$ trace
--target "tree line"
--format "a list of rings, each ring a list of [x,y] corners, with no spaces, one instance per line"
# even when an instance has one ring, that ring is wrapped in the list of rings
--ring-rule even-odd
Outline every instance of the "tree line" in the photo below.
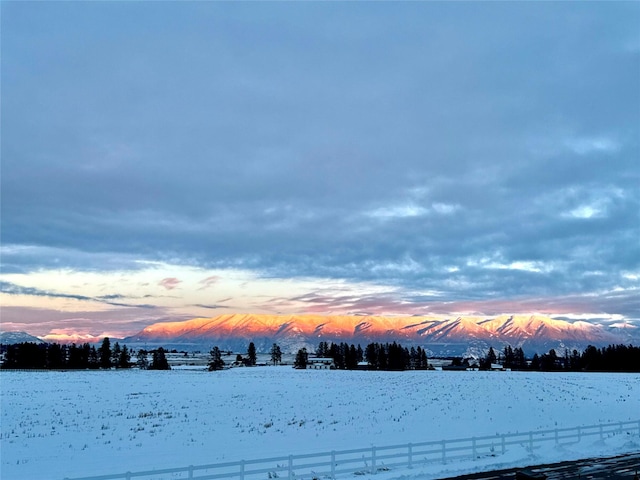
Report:
[[[213,346],[209,354],[209,358],[208,367],[209,371],[214,371],[223,369],[226,365],[226,363],[222,357],[222,352],[218,346]],[[257,363],[257,353],[255,345],[252,341],[248,347],[246,354],[243,358],[242,354],[236,354],[236,364],[246,366],[255,366]],[[281,354],[280,347],[274,343],[271,352],[271,357],[274,365],[281,361]]]
[[[38,344],[27,342],[11,345],[2,345],[6,355],[1,367],[5,369],[126,369],[135,366],[141,369],[160,370],[170,370],[165,351],[162,347],[149,351],[138,349],[135,361],[131,361],[133,353],[126,345],[120,346],[117,341],[112,348],[110,340],[107,336],[98,348],[88,343],[64,345],[53,343]],[[546,371],[591,371],[614,372],[640,372],[640,347],[629,345],[610,345],[602,348],[588,346],[583,352],[566,350],[560,355],[553,349],[546,353],[526,359],[523,348],[507,346],[499,354],[491,347],[486,355],[478,360],[458,358],[452,360],[452,365],[458,367],[476,366],[482,370],[490,370],[494,365],[513,370]],[[426,350],[420,347],[406,348],[397,343],[369,343],[364,350],[360,345],[320,341],[315,353],[316,357],[330,358],[335,369],[352,370],[363,367],[373,370],[420,370],[429,368]],[[238,354],[235,363],[253,367],[257,362],[256,346],[251,341],[245,356]],[[210,352],[209,370],[219,370],[225,367],[221,350],[214,346]],[[306,368],[310,360],[308,351],[304,348],[297,351],[294,362],[295,368]],[[274,343],[269,353],[273,366],[282,362],[282,350]],[[151,353],[151,361],[147,358]]]
[[[409,349],[396,343],[369,343],[363,351],[361,345],[348,344],[344,342],[340,343],[327,342],[321,341],[316,350],[316,356],[322,358],[330,358],[336,369],[354,370],[361,367],[366,360],[366,368],[373,370],[394,370],[427,369],[428,363],[426,351],[420,347],[413,347]],[[294,361],[294,368],[305,368],[309,362],[309,356],[305,348],[299,350]]]
[[[88,343],[78,345],[74,343],[69,345],[53,343],[38,343],[26,342],[3,346],[5,353],[5,358],[2,364],[3,369],[66,369],[70,370],[81,369],[127,369],[133,366],[143,369],[149,369],[166,370],[170,369],[164,349],[159,348],[150,352],[141,349],[137,353],[136,363],[132,362],[132,351],[125,345],[121,347],[117,341],[112,348],[110,339],[106,336],[98,348]],[[148,362],[148,353],[152,353],[152,361]]]
[[[502,353],[497,356],[492,347],[480,362],[480,369],[490,369],[492,364],[498,364],[513,370],[552,371],[583,371],[606,372],[640,372],[640,347],[619,344],[600,348],[589,345],[582,353],[575,349],[570,352],[568,349],[559,355],[554,348],[547,353],[539,355],[535,353],[530,360],[526,359],[521,348],[514,349],[510,346],[505,347]]]

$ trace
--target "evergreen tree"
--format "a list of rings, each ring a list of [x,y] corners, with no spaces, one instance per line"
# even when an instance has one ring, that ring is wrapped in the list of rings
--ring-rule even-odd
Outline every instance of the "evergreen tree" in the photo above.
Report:
[[[522,370],[526,369],[527,365],[524,353],[522,348],[519,347],[514,349],[514,361],[513,368],[515,369]]]
[[[497,361],[497,357],[492,347],[491,346],[487,354],[484,358],[480,360],[480,369],[485,370],[490,370],[492,365],[496,363]]]
[[[117,368],[119,368],[119,363],[121,352],[121,348],[118,342],[116,342],[112,350],[111,355],[111,364]]]
[[[418,347],[417,352],[418,352],[419,360],[419,365],[418,369],[425,370],[429,368],[427,355],[425,350],[420,347]]]
[[[336,369],[344,369],[345,367],[344,356],[342,350],[338,344],[331,343],[329,347],[329,351],[328,353],[329,357],[333,359]]]
[[[170,370],[170,367],[166,358],[165,354],[165,350],[161,347],[153,352],[152,359],[152,363],[149,369],[152,370]]]
[[[117,363],[117,367],[120,368],[130,368],[130,364],[131,356],[130,352],[126,345],[124,346],[123,346],[120,352]]]
[[[540,359],[540,369],[544,371],[553,371],[559,368],[557,355],[554,349],[551,349],[548,354],[543,354]]]
[[[409,355],[410,361],[410,366],[409,364],[410,369],[418,369],[419,361],[419,359],[418,354],[416,349],[413,345],[410,349]]]
[[[507,345],[504,349],[504,367],[507,368],[513,368],[515,363],[515,354],[511,346]]]
[[[271,355],[271,362],[272,360],[274,366],[281,362],[282,354],[280,347],[275,343],[272,346],[270,353]]]
[[[254,344],[252,341],[249,345],[247,353],[248,357],[249,365],[254,366],[256,365],[257,359],[256,349]]]
[[[308,362],[308,353],[305,347],[301,349],[299,349],[296,355],[294,362],[294,368],[301,369],[306,369]]]
[[[98,351],[99,357],[99,362],[100,368],[107,369],[111,368],[112,364],[111,359],[111,352],[110,341],[108,337],[104,337],[102,344]]]
[[[581,358],[577,350],[575,349],[574,349],[571,354],[569,358],[569,367],[568,365],[569,370],[573,371],[577,371],[581,370],[582,367],[581,362]]]
[[[537,353],[533,356],[530,367],[533,370],[540,370],[540,359]]]
[[[47,365],[46,365],[48,369],[60,369],[65,368],[66,364],[66,347],[63,349],[61,345],[55,343],[49,345],[47,349]]]
[[[372,368],[377,369],[378,367],[378,346],[374,343],[369,343],[365,349],[364,356],[365,359]]]
[[[487,360],[489,364],[493,364],[497,362],[497,358],[495,353],[492,347],[490,347],[490,348],[487,355]]]
[[[87,363],[88,368],[92,369],[96,369],[100,368],[100,361],[98,352],[95,347],[96,346],[91,345],[89,349],[88,364]]]
[[[377,368],[380,370],[386,370],[389,368],[388,363],[388,351],[385,345],[379,345],[378,354],[378,363]]]
[[[324,341],[320,341],[317,348],[316,347],[315,353],[316,357],[320,357],[321,358],[325,356],[326,352],[325,343]]]
[[[148,352],[143,349],[139,349],[137,355],[137,359],[136,363],[139,369],[144,370],[148,369],[149,367],[148,356]]]
[[[209,371],[213,371],[220,370],[224,367],[225,363],[222,359],[222,355],[220,349],[215,345],[210,352],[210,360],[208,366]]]
[[[69,369],[77,369],[86,368],[85,363],[83,361],[83,357],[84,349],[80,348],[74,343],[73,343],[67,347],[67,365]]]
[[[358,354],[355,345],[351,344],[348,349],[348,353],[346,356],[346,368],[350,370],[353,370],[357,368],[358,362]]]

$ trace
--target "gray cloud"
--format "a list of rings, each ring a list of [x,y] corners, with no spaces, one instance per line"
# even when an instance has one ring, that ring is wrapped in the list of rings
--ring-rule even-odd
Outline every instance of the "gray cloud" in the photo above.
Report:
[[[552,298],[638,289],[638,279],[624,274],[640,269],[640,171],[640,115],[638,5],[633,3],[395,4],[191,4],[12,4],[3,7],[3,71],[2,214],[3,272],[28,272],[42,268],[105,269],[139,268],[134,259],[173,260],[201,266],[250,268],[272,277],[323,277],[373,281],[410,291],[439,290],[441,301]],[[609,313],[640,316],[628,298],[608,298],[600,304]]]
[[[210,309],[227,309],[231,308],[231,307],[223,305],[214,304],[214,305],[197,304],[192,306],[201,308]]]
[[[119,307],[153,309],[157,306],[149,304],[133,304],[113,301],[119,299],[130,298],[119,294],[106,295],[93,297],[75,294],[70,294],[39,289],[38,288],[21,286],[10,282],[0,281],[0,292],[9,295],[20,295],[44,297],[72,299],[83,301],[91,301]]]

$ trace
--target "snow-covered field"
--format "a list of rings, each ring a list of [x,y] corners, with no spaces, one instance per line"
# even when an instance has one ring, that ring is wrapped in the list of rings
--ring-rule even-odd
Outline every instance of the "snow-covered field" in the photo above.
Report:
[[[640,419],[640,376],[631,374],[413,371],[409,372],[327,371],[295,370],[289,367],[256,367],[214,372],[201,370],[139,371],[1,372],[1,478],[40,480],[175,467],[272,456],[507,433]],[[507,456],[496,461],[525,464],[640,450],[640,438],[602,442],[594,438],[567,449],[542,449],[533,457]],[[482,461],[384,473],[375,478],[434,478],[484,467]]]

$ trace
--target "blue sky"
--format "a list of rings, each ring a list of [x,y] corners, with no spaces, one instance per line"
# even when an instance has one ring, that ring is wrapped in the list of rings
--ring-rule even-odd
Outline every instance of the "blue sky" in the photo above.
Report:
[[[148,323],[233,312],[427,314],[493,314],[535,312],[583,318],[640,321],[640,9],[637,2],[424,2],[308,2],[2,2],[2,254],[0,279],[3,329],[56,335],[135,332]]]

